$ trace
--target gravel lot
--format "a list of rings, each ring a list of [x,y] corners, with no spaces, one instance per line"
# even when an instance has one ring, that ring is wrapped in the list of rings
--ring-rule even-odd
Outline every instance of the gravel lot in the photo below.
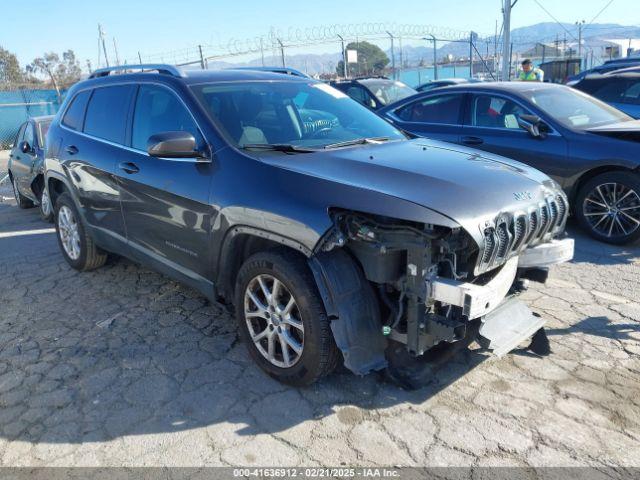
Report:
[[[553,355],[541,359],[519,351],[499,360],[476,350],[462,354],[435,375],[432,382],[416,392],[405,392],[373,375],[361,378],[342,370],[309,389],[291,389],[261,374],[237,339],[233,318],[217,305],[210,305],[194,291],[126,260],[116,259],[98,271],[80,274],[70,269],[60,256],[54,234],[40,221],[36,210],[17,210],[6,185],[0,191],[0,466],[65,466],[346,465],[513,466],[640,465],[640,248],[611,248],[585,238],[572,229],[578,240],[575,262],[554,269],[547,287],[536,286],[524,295],[535,310],[547,318]]]

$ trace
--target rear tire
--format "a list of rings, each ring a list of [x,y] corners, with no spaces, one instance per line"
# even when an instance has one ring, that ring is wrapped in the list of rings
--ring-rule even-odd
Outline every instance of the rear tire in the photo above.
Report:
[[[614,171],[599,175],[586,182],[580,189],[577,195],[574,208],[578,222],[587,233],[597,240],[612,244],[620,245],[638,241],[640,237],[640,177],[637,173]]]
[[[34,207],[33,202],[19,192],[18,188],[13,178],[11,181],[15,200],[18,207],[22,209],[25,209]]]
[[[88,234],[77,209],[69,193],[65,192],[60,195],[57,199],[54,213],[56,233],[61,251],[66,261],[73,268],[80,271],[87,271],[95,269],[101,266],[106,262],[107,256],[105,252],[95,245],[90,235]]]
[[[336,367],[340,358],[325,310],[312,274],[302,257],[288,251],[273,251],[255,254],[245,261],[238,273],[235,290],[235,309],[241,338],[247,346],[251,356],[261,369],[280,382],[295,386],[306,386],[331,373]],[[290,310],[286,308],[291,302],[293,306]]]
[[[53,209],[47,188],[43,188],[40,197],[39,201],[40,203],[39,207],[40,215],[42,220],[48,223],[52,223],[54,215]]]

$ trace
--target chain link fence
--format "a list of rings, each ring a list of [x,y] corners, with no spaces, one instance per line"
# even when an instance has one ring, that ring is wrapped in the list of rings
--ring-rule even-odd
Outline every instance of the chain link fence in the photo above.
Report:
[[[28,84],[0,84],[0,150],[5,150],[12,147],[20,125],[30,117],[55,114],[60,106],[62,94],[60,98],[55,90],[42,88],[38,85]]]

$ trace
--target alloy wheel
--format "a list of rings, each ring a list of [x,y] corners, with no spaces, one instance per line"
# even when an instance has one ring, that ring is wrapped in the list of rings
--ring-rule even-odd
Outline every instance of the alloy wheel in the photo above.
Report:
[[[12,185],[14,196],[15,199],[17,204],[20,205],[20,195],[16,185],[15,181],[12,181]]]
[[[640,228],[640,195],[633,189],[621,183],[607,182],[596,186],[585,198],[583,204],[583,214],[592,229],[599,234],[608,238],[626,237]]]
[[[41,196],[40,203],[40,207],[42,212],[45,217],[48,217],[51,213],[51,209],[52,209],[49,195],[47,189],[44,189]]]
[[[304,328],[297,303],[293,295],[283,283],[272,275],[260,274],[253,278],[246,287],[244,298],[244,311],[247,327],[251,338],[256,348],[264,358],[277,367],[288,368],[296,364],[302,356],[304,345]]]
[[[63,205],[58,212],[58,226],[60,239],[63,247],[68,256],[73,260],[78,260],[81,254],[80,241],[80,235],[77,221],[73,212],[70,208],[65,205]]]

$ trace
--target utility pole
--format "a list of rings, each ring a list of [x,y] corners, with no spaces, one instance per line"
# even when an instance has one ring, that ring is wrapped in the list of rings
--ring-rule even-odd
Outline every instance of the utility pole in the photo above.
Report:
[[[511,0],[504,0],[503,7],[503,26],[504,30],[503,37],[503,50],[502,81],[508,81],[510,77],[510,69],[511,65],[510,48],[511,43],[510,34],[511,8]]]
[[[438,80],[437,58],[437,41],[436,37],[432,34],[429,35],[430,38],[423,37],[422,39],[426,41],[432,40],[433,44],[433,62],[434,76],[434,80]],[[454,63],[454,67],[455,69],[455,65]]]
[[[138,50],[138,54],[139,64],[143,64],[140,52]]]
[[[585,23],[584,19],[581,21],[575,22],[578,27],[578,57],[580,60],[580,68],[582,71],[582,34],[583,26]]]
[[[98,28],[100,41],[102,45],[103,51],[105,58],[106,66],[109,67],[109,63],[107,51],[105,42],[104,37],[104,32],[100,24],[98,24]]]
[[[337,34],[337,37],[340,39],[341,43],[341,50],[343,61],[343,75],[345,79],[348,77],[347,59],[346,54],[344,39],[341,35]]]
[[[261,35],[260,39],[260,43],[261,59],[261,63],[263,67],[265,66],[264,51],[264,47],[263,38]]]
[[[205,70],[205,62],[201,45],[198,45],[198,48],[200,57],[201,69],[204,70]]]
[[[400,53],[399,57],[400,61],[400,67],[398,77],[399,79],[402,72],[403,66],[403,53],[402,42],[402,38],[400,35],[399,40],[399,47]]]
[[[284,46],[282,42],[278,37],[277,39],[276,39],[280,47],[281,55],[282,67],[286,67],[285,59]]]
[[[470,78],[473,78],[473,31],[470,32],[469,43],[469,52],[470,72]]]
[[[392,78],[395,79],[395,70],[396,72],[395,63],[394,42],[394,38],[392,34],[388,31],[386,31],[391,40],[391,46],[392,74]]]
[[[113,38],[113,42],[115,55],[116,61],[116,65],[120,65],[119,57],[117,47],[116,40],[114,36]]]
[[[493,64],[492,62],[494,72],[497,76],[498,62],[498,22],[496,19],[495,24],[494,45],[494,51]]]

